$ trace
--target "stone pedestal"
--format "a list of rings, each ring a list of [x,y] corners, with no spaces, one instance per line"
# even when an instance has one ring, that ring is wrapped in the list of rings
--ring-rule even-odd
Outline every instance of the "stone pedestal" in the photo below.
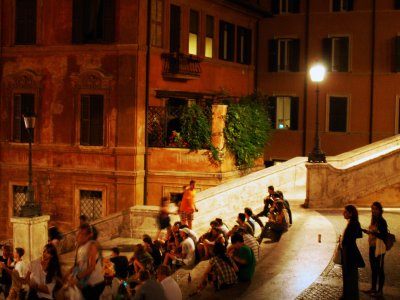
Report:
[[[25,254],[23,260],[28,262],[41,257],[44,247],[48,241],[48,223],[50,216],[46,215],[42,216],[28,218],[22,217],[14,217],[10,220],[13,225],[13,248],[20,247],[25,250]]]

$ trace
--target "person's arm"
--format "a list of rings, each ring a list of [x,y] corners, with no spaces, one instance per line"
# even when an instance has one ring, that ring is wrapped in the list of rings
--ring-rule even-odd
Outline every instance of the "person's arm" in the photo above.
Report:
[[[233,254],[232,257],[232,258],[234,261],[235,262],[236,262],[242,265],[247,265],[248,263],[246,259],[242,258],[237,255]]]
[[[141,271],[141,270],[145,270],[145,269],[142,263],[137,259],[134,260],[134,265],[135,273],[137,273]]]

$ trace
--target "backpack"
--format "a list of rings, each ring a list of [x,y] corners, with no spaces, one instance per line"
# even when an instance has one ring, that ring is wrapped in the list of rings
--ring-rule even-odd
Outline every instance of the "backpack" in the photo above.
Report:
[[[395,235],[391,233],[388,231],[387,237],[385,243],[386,247],[386,251],[389,251],[393,246],[396,241]]]

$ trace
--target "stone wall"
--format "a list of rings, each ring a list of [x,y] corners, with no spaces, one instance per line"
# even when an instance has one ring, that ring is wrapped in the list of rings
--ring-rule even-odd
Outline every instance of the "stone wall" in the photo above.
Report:
[[[396,136],[338,156],[333,159],[328,158],[328,164],[306,164],[307,170],[307,179],[306,202],[310,208],[327,207],[340,207],[350,203],[362,206],[364,205],[368,206],[374,201],[380,201],[385,207],[398,206],[398,199],[400,195],[400,136]]]

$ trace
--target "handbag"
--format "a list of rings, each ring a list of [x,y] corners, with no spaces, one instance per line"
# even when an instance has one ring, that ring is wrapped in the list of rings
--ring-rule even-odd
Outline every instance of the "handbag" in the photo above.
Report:
[[[342,265],[341,247],[341,242],[340,244],[341,238],[341,236],[339,236],[336,247],[334,252],[333,259],[334,264],[341,265]]]

